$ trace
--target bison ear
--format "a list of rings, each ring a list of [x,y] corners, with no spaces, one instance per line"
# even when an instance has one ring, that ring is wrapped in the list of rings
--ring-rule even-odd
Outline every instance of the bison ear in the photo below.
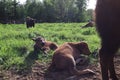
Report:
[[[58,48],[57,44],[53,43],[50,45],[50,49],[54,50]]]
[[[86,42],[82,41],[78,43],[77,46],[77,47],[82,48],[85,44],[86,46]]]
[[[83,41],[81,41],[80,44],[83,45],[87,45],[87,42]]]

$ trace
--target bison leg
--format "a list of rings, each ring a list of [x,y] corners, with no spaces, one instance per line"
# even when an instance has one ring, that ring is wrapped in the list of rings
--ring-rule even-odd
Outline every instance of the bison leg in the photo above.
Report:
[[[82,71],[77,70],[76,65],[76,64],[75,60],[70,59],[73,60],[69,62],[69,68],[68,68],[70,73],[73,75],[78,75],[76,76],[87,74],[88,73],[95,74],[95,72],[89,69],[81,70]]]
[[[114,55],[118,49],[118,46],[116,45],[111,47],[113,48],[109,51],[112,52],[109,54],[113,54],[109,57],[109,66],[110,78],[113,80],[118,80],[118,79],[115,72],[114,63],[113,58],[114,60]]]
[[[102,79],[105,80],[109,80],[108,73],[108,59],[107,58],[109,57],[106,56],[104,50],[103,52],[103,48],[102,47],[99,53],[100,57],[100,62],[102,75]]]
[[[48,68],[47,70],[53,72],[56,70],[56,67],[54,62],[52,62]]]
[[[114,66],[113,58],[113,57],[109,59],[111,59],[110,62],[109,66],[110,78],[113,80],[118,80],[118,77],[117,79],[115,71]]]
[[[105,44],[101,46],[103,47],[101,48],[99,53],[100,57],[101,70],[102,74],[102,80],[109,80],[108,74],[108,70],[110,72],[110,76],[112,79],[113,80],[118,80],[115,73],[114,65],[113,61],[114,55],[117,50],[117,49],[116,45],[114,48],[113,44],[110,48],[110,45],[107,44],[107,47]]]

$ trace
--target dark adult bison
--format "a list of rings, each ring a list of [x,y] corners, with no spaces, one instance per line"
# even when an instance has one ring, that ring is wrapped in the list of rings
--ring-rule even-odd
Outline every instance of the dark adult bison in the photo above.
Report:
[[[99,52],[100,57],[100,61],[102,74],[102,80],[109,80],[109,76],[108,76],[110,72],[110,78],[113,80],[118,80],[118,77],[117,79],[114,67],[113,59],[115,54],[120,46],[120,0],[97,0],[96,13],[96,23],[97,29],[101,38],[101,44],[102,46]]]
[[[28,17],[26,19],[26,24],[27,28],[34,27],[35,25],[35,19]]]

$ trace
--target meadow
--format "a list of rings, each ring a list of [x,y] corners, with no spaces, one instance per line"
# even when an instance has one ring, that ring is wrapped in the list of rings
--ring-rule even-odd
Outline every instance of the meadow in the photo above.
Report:
[[[84,25],[87,23],[38,23],[40,24],[36,24],[34,28],[31,28],[27,29],[25,24],[4,24],[6,25],[0,24],[0,69],[9,69],[12,67],[16,67],[16,69],[23,69],[27,68],[28,63],[32,63],[31,62],[30,58],[28,62],[25,62],[25,59],[32,53],[33,49],[34,41],[33,43],[32,38],[36,37],[37,36],[41,36],[45,38],[45,39],[56,43],[59,45],[63,44],[65,42],[73,42],[86,41],[88,44],[91,52],[93,52],[97,49],[100,48],[100,38],[99,38],[97,33],[95,27],[82,28],[80,27]],[[40,62],[44,62],[46,63],[50,61],[53,53],[53,51],[50,51],[48,54],[48,56],[44,56],[41,51],[38,55],[38,56],[37,60]],[[93,57],[91,56],[90,56],[91,58]]]

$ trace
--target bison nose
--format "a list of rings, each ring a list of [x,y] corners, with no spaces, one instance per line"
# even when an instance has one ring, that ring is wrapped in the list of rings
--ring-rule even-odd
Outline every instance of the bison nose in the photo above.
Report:
[[[46,44],[44,42],[40,45],[44,46]]]

